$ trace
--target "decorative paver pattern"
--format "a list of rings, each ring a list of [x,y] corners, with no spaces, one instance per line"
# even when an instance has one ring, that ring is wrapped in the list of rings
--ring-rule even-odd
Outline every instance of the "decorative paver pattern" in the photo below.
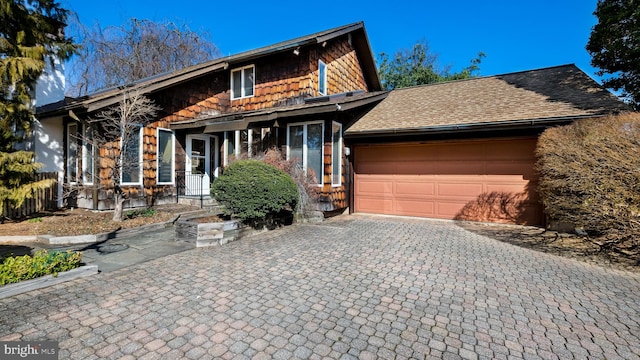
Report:
[[[0,340],[60,340],[60,359],[124,358],[133,359],[185,358],[260,359],[378,359],[512,359],[640,359],[640,275],[606,269],[518,247],[474,234],[448,222],[367,216],[344,216],[321,224],[293,226],[213,248],[194,249],[116,271],[0,300]]]

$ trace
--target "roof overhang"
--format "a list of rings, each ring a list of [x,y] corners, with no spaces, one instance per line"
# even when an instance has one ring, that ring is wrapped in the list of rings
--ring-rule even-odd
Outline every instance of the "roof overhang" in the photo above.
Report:
[[[359,139],[363,138],[392,137],[398,137],[410,135],[429,135],[453,133],[462,133],[526,129],[543,129],[551,126],[564,125],[572,122],[576,120],[591,118],[600,118],[607,114],[596,114],[589,115],[566,117],[543,118],[533,119],[505,120],[490,122],[444,125],[439,125],[411,128],[384,129],[360,131],[345,131],[345,138]]]
[[[261,110],[243,113],[235,113],[232,115],[225,115],[194,120],[171,123],[170,127],[175,130],[188,129],[204,127],[204,132],[209,133],[247,129],[253,124],[267,124],[270,126],[278,126],[277,120],[284,119],[333,113],[346,112],[370,104],[381,101],[387,96],[388,92],[378,92],[380,93],[366,94],[351,99],[349,96],[335,98],[331,97],[307,104]]]

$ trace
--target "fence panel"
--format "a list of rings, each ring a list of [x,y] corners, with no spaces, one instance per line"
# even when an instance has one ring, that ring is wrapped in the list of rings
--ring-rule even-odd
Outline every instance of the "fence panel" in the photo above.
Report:
[[[34,178],[35,181],[50,179],[56,180],[50,188],[37,190],[33,198],[26,199],[22,205],[22,206],[16,208],[12,204],[4,203],[4,213],[7,218],[19,218],[24,217],[45,211],[57,209],[57,200],[58,174],[55,172],[49,172],[45,173],[37,173]]]

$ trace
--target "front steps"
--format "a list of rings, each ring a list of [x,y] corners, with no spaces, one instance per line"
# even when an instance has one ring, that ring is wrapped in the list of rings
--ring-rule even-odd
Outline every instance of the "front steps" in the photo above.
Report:
[[[217,201],[209,196],[203,196],[202,202],[200,196],[180,196],[177,203],[181,204],[199,207],[210,212],[218,214],[222,212]]]

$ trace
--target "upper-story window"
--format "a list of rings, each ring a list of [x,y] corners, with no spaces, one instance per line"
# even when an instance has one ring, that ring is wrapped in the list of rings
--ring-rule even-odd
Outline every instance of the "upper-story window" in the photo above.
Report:
[[[255,65],[250,65],[241,68],[235,69],[231,71],[231,99],[238,99],[247,97],[251,97],[254,95],[255,79]]]
[[[318,80],[319,88],[319,92],[322,96],[327,94],[326,84],[327,82],[326,65],[323,61],[319,60],[319,76]]]

